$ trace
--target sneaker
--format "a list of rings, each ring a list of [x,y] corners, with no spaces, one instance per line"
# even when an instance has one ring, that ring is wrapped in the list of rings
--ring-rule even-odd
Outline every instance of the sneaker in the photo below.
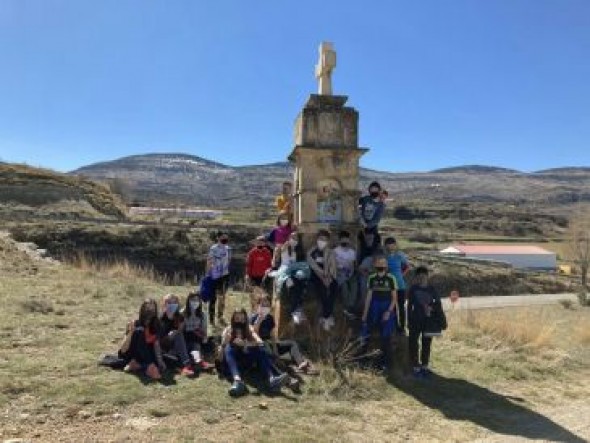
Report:
[[[351,311],[347,309],[345,309],[344,308],[343,313],[347,319],[351,320],[355,320],[356,319],[356,315]]]
[[[301,312],[299,311],[295,311],[290,315],[292,315],[292,319],[295,325],[297,325],[301,324],[302,320],[301,319]]]
[[[211,363],[201,360],[198,364],[198,365],[201,370],[208,371],[212,371],[215,367],[215,365]]]
[[[235,380],[237,381],[234,381],[228,392],[231,397],[239,397],[245,394],[246,392],[246,387],[244,383],[240,380]]]
[[[419,379],[425,378],[421,367],[414,367],[412,370],[412,374],[414,378]]]
[[[335,318],[332,316],[330,316],[327,320],[330,327],[335,327]]]
[[[330,325],[329,318],[323,318],[323,316],[320,320],[320,324],[325,332],[329,332],[331,327]]]
[[[141,370],[142,368],[142,366],[135,360],[131,360],[124,368],[124,372],[137,372]]]
[[[188,365],[186,365],[181,369],[180,374],[184,376],[191,377],[195,375],[195,373],[192,367]]]
[[[429,366],[422,366],[420,369],[420,371],[422,375],[424,378],[428,378],[433,375],[433,372],[427,367]]]
[[[269,380],[269,386],[271,390],[275,390],[280,389],[281,386],[287,381],[288,381],[288,374],[284,373],[281,374],[276,376],[271,376]]]

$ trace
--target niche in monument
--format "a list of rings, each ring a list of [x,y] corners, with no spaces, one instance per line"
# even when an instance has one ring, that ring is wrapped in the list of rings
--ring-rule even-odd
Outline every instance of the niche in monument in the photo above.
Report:
[[[342,223],[342,188],[338,181],[334,179],[323,179],[318,183],[317,198],[317,222],[322,223]]]

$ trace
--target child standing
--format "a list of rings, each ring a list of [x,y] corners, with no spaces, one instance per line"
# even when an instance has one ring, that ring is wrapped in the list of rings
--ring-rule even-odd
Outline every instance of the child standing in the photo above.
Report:
[[[406,255],[399,250],[396,239],[392,237],[385,238],[385,246],[387,253],[387,258],[389,273],[395,277],[397,285],[397,293],[399,310],[397,312],[399,323],[396,329],[399,335],[405,335],[406,317],[406,309],[405,305],[406,297],[406,283],[404,277],[409,270],[409,262]]]
[[[224,232],[219,232],[217,236],[217,243],[211,246],[208,254],[207,265],[207,270],[214,281],[214,293],[209,303],[209,320],[212,325],[215,325],[216,304],[217,304],[217,318],[221,324],[224,324],[225,297],[229,284],[229,279],[231,256],[231,249],[228,244],[229,240],[228,234]]]
[[[419,266],[415,272],[417,283],[410,287],[408,295],[408,311],[409,345],[410,360],[413,367],[413,373],[415,377],[419,378],[427,376],[431,374],[429,367],[432,339],[432,337],[441,335],[442,331],[446,329],[447,325],[446,317],[443,310],[440,297],[435,289],[428,282],[429,275],[427,267]],[[419,350],[418,342],[421,337],[420,359],[418,358]]]
[[[377,235],[378,232],[378,227],[385,209],[385,204],[382,198],[382,190],[381,185],[375,181],[370,184],[368,189],[369,195],[364,196],[359,199],[359,212],[362,226],[370,230]]]
[[[359,232],[358,237],[358,244],[359,252],[357,261],[360,265],[367,257],[372,257],[377,250],[381,248],[381,238],[380,234],[372,231],[371,228],[365,228]]]
[[[333,251],[329,246],[330,232],[321,229],[317,236],[316,245],[309,250],[307,257],[308,264],[311,269],[311,281],[320,299],[322,307],[322,312],[319,321],[324,331],[329,332],[335,325],[333,314],[337,285],[336,280],[337,272],[335,256]]]
[[[245,281],[252,287],[264,287],[265,277],[267,273],[272,267],[272,261],[273,255],[266,245],[266,240],[264,236],[259,236],[255,239],[253,248],[248,253],[246,257],[246,272]],[[254,308],[254,301],[251,296],[251,304]],[[269,288],[263,288],[266,290]]]
[[[187,349],[191,356],[196,367],[202,370],[208,370],[212,369],[212,365],[203,359],[203,346],[206,342],[208,337],[207,332],[207,325],[205,313],[203,312],[201,299],[198,293],[190,293],[187,297],[185,308],[182,314],[184,318],[184,335]]]
[[[348,318],[353,318],[355,309],[357,306],[358,284],[356,276],[356,250],[351,246],[350,237],[350,233],[346,231],[342,231],[339,235],[339,245],[334,249],[337,271],[337,276],[336,278],[339,289],[339,293],[343,303],[344,313]]]
[[[368,290],[362,320],[363,324],[361,333],[363,341],[367,341],[373,328],[378,327],[380,332],[382,356],[379,369],[386,370],[390,362],[391,353],[390,337],[395,328],[397,305],[397,301],[396,282],[394,277],[387,272],[387,261],[385,257],[381,256],[374,259],[374,267],[376,272],[369,277],[368,282]]]
[[[282,190],[281,194],[277,196],[275,201],[276,207],[278,212],[285,212],[288,214],[292,214],[292,206],[293,194],[292,183],[288,181],[284,181],[282,185]]]

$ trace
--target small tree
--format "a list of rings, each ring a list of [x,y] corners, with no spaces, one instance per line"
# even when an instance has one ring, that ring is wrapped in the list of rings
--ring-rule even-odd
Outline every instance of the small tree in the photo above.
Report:
[[[582,290],[586,291],[588,286],[587,282],[590,265],[590,211],[586,211],[579,210],[570,218],[569,233],[569,253],[570,257],[581,273],[581,278]]]

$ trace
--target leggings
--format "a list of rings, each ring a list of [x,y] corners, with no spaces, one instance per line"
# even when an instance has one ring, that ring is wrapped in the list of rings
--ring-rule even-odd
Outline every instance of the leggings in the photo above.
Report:
[[[173,355],[177,357],[183,366],[190,364],[190,359],[188,353],[187,347],[183,333],[179,331],[173,331],[172,335],[169,335],[162,339],[162,346],[164,351],[172,353]]]
[[[241,378],[239,367],[242,367],[243,369],[251,367],[255,362],[262,372],[269,377],[273,375],[271,367],[271,363],[268,355],[263,347],[249,347],[245,350],[235,346],[227,345],[224,350],[224,358],[233,379]]]
[[[276,342],[277,353],[279,356],[283,354],[289,353],[293,361],[298,365],[302,364],[305,360],[300,350],[299,346],[297,342],[293,340],[281,340]]]
[[[320,278],[314,273],[312,273],[312,281],[315,288],[319,296],[322,308],[321,316],[324,318],[330,318],[333,314],[336,295],[338,288],[337,282],[334,279],[327,287]]]
[[[123,354],[123,358],[129,361],[134,360],[145,370],[151,364],[156,364],[157,362],[154,347],[153,345],[147,343],[145,339],[145,332],[143,328],[139,328],[134,330],[129,347],[126,353]]]
[[[423,335],[423,331],[414,328],[410,328],[409,335],[409,347],[410,361],[413,366],[417,367],[421,365],[428,366],[430,357],[431,346],[432,342],[432,337],[426,337]],[[418,360],[418,356],[419,346],[418,342],[420,337],[421,334],[421,339],[420,360]]]

